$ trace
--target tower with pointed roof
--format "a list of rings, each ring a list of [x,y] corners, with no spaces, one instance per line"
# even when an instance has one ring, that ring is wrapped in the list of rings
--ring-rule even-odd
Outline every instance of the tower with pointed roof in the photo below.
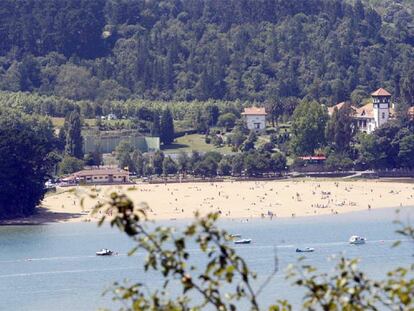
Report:
[[[389,92],[382,88],[381,88],[371,94],[373,101],[373,111],[375,122],[375,127],[377,128],[389,121],[390,114],[391,100],[391,95]]]

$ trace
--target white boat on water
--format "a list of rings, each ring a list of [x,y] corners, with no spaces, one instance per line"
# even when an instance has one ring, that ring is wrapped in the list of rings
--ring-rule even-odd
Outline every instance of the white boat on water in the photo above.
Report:
[[[366,238],[354,235],[349,238],[349,243],[352,244],[356,245],[365,244],[366,240]]]
[[[99,256],[110,256],[114,254],[114,252],[108,249],[101,249],[101,250],[96,252],[96,255]]]
[[[250,239],[242,239],[234,241],[235,244],[250,244],[252,240]]]
[[[305,247],[307,248],[296,248],[296,252],[304,253],[313,252],[315,251],[315,249],[310,247]]]

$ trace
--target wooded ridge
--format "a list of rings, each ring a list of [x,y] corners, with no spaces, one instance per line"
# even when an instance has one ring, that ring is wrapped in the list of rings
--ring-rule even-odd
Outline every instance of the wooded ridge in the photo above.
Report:
[[[398,1],[373,1],[349,3],[341,0],[309,0],[305,1],[273,0],[244,1],[238,0],[171,0],[155,1],[133,0],[43,0],[2,0],[0,6],[0,89],[11,91],[26,91],[59,96],[75,100],[89,100],[101,102],[134,98],[165,100],[206,100],[211,99],[260,101],[293,98],[313,99],[329,105],[346,100],[357,103],[381,85],[397,97],[413,104],[413,90],[414,25],[411,4]]]

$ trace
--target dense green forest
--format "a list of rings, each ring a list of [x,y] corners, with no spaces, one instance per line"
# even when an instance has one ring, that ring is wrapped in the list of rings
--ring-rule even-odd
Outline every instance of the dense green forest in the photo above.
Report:
[[[20,91],[59,96],[72,100],[89,100],[101,105],[111,100],[146,99],[191,101],[212,99],[252,101],[314,99],[321,103],[333,104],[348,99],[358,103],[379,86],[387,88],[395,97],[413,104],[414,21],[410,1],[399,1],[287,0],[170,0],[156,1],[134,0],[42,0],[2,0],[0,6],[0,89],[13,92]]]
[[[46,191],[44,183],[50,175],[59,159],[58,155],[54,152],[57,142],[52,125],[49,120],[43,117],[36,117],[27,115],[11,109],[0,109],[0,152],[1,156],[0,167],[0,178],[1,182],[0,193],[0,219],[7,218],[29,216],[35,212],[35,208],[41,201]]]

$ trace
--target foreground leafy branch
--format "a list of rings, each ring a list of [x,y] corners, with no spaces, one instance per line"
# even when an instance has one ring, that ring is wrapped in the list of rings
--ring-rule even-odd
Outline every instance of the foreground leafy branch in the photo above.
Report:
[[[238,306],[243,306],[243,310],[263,310],[259,304],[258,297],[264,288],[278,271],[278,261],[276,255],[274,269],[257,290],[252,283],[256,278],[256,274],[252,272],[244,261],[229,244],[231,237],[227,232],[217,227],[218,213],[212,213],[202,217],[196,213],[194,221],[179,232],[173,228],[160,226],[151,227],[146,215],[147,205],[135,208],[128,196],[112,193],[108,201],[96,206],[95,213],[103,209],[103,215],[111,214],[109,222],[112,227],[116,227],[134,240],[137,245],[128,253],[144,252],[146,256],[144,265],[145,271],[160,272],[164,281],[162,288],[149,290],[143,283],[123,284],[115,283],[111,291],[115,300],[123,304],[121,310],[164,310],[168,311],[213,309],[220,310],[236,310]],[[287,282],[305,289],[303,308],[307,310],[414,310],[414,265],[408,268],[399,268],[387,274],[387,278],[382,281],[373,281],[357,268],[358,260],[340,259],[333,274],[319,273],[314,267],[301,263],[288,269]],[[192,265],[192,258],[187,246],[189,241],[195,242],[200,251],[205,255],[207,262],[203,268]],[[275,311],[293,310],[291,306],[286,300],[279,300],[268,310]],[[397,232],[414,240],[414,229],[408,225]],[[107,216],[103,216],[98,224],[102,225]],[[177,293],[175,297],[170,297],[171,292]]]
[[[113,290],[116,300],[129,301],[128,310],[200,310],[205,307],[212,306],[218,310],[236,310],[236,302],[242,300],[244,305],[248,302],[250,310],[260,310],[257,298],[263,286],[257,291],[253,288],[252,281],[256,278],[256,274],[250,271],[245,261],[228,245],[232,238],[229,234],[215,225],[219,214],[213,213],[201,218],[197,213],[194,222],[189,225],[181,232],[177,232],[173,228],[160,226],[150,231],[148,227],[148,220],[146,216],[146,205],[136,209],[128,196],[112,193],[109,201],[96,207],[95,212],[103,208],[107,212],[112,211],[113,215],[109,222],[112,227],[116,227],[129,236],[136,242],[136,246],[128,253],[131,255],[138,251],[144,251],[147,255],[144,265],[145,271],[153,270],[161,273],[165,281],[162,289],[149,294],[143,284],[138,283],[130,286],[118,286]],[[189,240],[195,241],[201,251],[205,254],[208,261],[203,270],[191,264],[191,255],[186,248]],[[177,286],[180,285],[182,294],[172,298],[167,298],[169,286]],[[277,271],[277,261],[274,270],[264,283],[268,283],[271,278]],[[192,302],[189,297],[202,297],[190,308]],[[230,284],[234,286],[223,288],[223,284]],[[107,216],[102,216],[100,223],[101,225]]]

